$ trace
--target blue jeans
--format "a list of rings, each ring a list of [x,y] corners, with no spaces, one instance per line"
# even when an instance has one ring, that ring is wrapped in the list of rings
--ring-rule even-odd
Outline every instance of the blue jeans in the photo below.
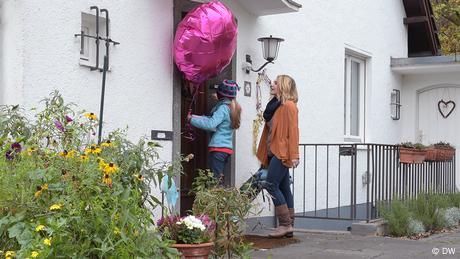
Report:
[[[266,189],[272,197],[273,202],[275,206],[287,204],[288,208],[293,208],[293,197],[290,186],[289,168],[283,165],[281,161],[277,158],[274,155],[270,160],[268,168],[267,181],[269,183]]]
[[[208,163],[210,168],[213,173],[215,178],[223,181],[224,176],[225,178],[224,171],[225,167],[230,157],[230,154],[222,152],[210,152],[208,156]]]

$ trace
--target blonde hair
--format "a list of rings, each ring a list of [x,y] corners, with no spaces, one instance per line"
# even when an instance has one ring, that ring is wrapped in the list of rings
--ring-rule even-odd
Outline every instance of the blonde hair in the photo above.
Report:
[[[298,101],[298,95],[295,82],[294,79],[287,75],[278,75],[276,79],[277,84],[278,88],[278,95],[280,96],[277,96],[281,103],[284,103],[289,100],[289,101],[293,101],[295,103],[299,102]]]
[[[242,109],[241,107],[235,99],[233,98],[231,101],[230,106],[229,104],[230,112],[231,124],[233,129],[237,129],[240,127],[241,119],[241,113]]]

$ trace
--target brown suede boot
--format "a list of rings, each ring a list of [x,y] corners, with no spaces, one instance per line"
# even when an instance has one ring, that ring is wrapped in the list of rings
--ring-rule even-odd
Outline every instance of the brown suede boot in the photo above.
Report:
[[[281,238],[283,237],[290,232],[294,232],[293,231],[291,220],[291,217],[290,217],[288,208],[286,204],[275,207],[275,214],[278,218],[279,223],[279,227],[275,229],[275,231],[269,234],[269,237],[276,238]]]
[[[295,215],[294,210],[294,208],[288,208],[291,221],[291,224],[293,228],[294,226],[294,220],[295,218],[294,213]],[[290,232],[285,235],[285,236],[289,238],[292,238],[293,236],[293,232]]]

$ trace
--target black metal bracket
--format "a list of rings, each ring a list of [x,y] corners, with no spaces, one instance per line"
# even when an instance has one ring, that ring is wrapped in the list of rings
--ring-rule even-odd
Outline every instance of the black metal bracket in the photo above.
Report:
[[[96,10],[96,47],[96,63],[95,67],[90,68],[90,70],[95,70],[99,69],[99,41],[100,43],[99,34],[99,8],[96,6],[92,6],[91,5],[90,10]]]
[[[100,41],[105,41],[106,51],[107,62],[106,66],[109,67],[109,48],[110,44],[117,45],[121,44],[120,43],[112,40],[109,36],[109,13],[107,9],[98,9],[100,8],[96,6],[92,6],[91,5],[90,10],[96,10],[96,35],[97,36],[84,34],[82,30],[82,32],[78,34],[74,34],[75,37],[82,37],[82,42],[85,37],[94,39],[96,40],[95,45],[96,43],[96,63],[94,67],[90,67],[90,71],[98,70],[101,72],[105,71],[104,70],[99,68],[99,47]],[[106,36],[105,38],[100,36],[99,33],[99,23],[100,13],[105,13],[106,25]]]
[[[91,38],[96,40],[96,62],[95,67],[90,67],[90,71],[98,70],[103,73],[102,81],[101,98],[99,118],[98,133],[98,144],[100,144],[102,140],[102,133],[104,109],[105,94],[106,82],[106,74],[108,70],[109,66],[109,50],[110,44],[119,45],[120,43],[112,40],[109,36],[109,13],[107,9],[100,9],[96,6],[91,6],[89,10],[96,10],[96,35],[86,35],[82,30],[80,34],[74,34],[75,37],[81,37],[82,41],[83,41],[85,37]],[[99,35],[99,20],[100,16],[99,13],[105,13],[106,25],[106,33],[105,38]],[[99,68],[99,47],[100,41],[105,41],[106,52],[104,56],[103,65],[102,69]]]
[[[249,67],[249,65],[244,68],[246,73],[249,74],[250,71],[254,72],[258,72],[260,71],[266,66],[271,63],[272,64],[274,64],[273,60],[267,60],[267,62],[262,65],[259,69],[255,70],[252,67],[252,60],[250,55],[246,55],[246,63],[251,65]]]

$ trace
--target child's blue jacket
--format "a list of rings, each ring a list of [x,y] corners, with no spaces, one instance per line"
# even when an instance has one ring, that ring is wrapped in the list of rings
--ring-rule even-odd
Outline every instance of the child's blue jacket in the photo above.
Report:
[[[208,145],[210,147],[221,147],[226,148],[233,149],[233,129],[231,125],[230,109],[229,105],[231,101],[227,99],[225,99],[218,102],[211,112],[212,116],[201,116],[193,115],[190,121],[192,125],[198,128],[212,132],[212,136],[210,141]]]

